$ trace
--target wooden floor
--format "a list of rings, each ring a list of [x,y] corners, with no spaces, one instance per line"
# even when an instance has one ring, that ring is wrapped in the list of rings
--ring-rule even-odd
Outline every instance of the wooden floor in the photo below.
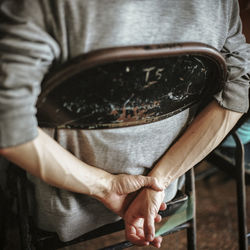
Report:
[[[224,174],[218,173],[207,181],[201,180],[196,182],[197,214],[197,250],[234,250],[238,249],[237,237],[237,215],[235,193],[235,184],[233,180],[229,180]],[[93,250],[101,248],[107,245],[116,243],[124,240],[123,232],[119,232],[107,237],[102,237],[98,239],[69,247],[66,247],[60,250]],[[172,250],[181,250],[186,249],[186,235],[185,230],[166,237],[165,236],[161,249]],[[12,229],[8,231],[8,241],[5,250],[20,250],[19,246],[18,235],[14,219],[10,224]],[[247,187],[248,203],[248,208],[247,212],[248,218],[248,227],[250,232],[250,186]],[[145,247],[147,248],[138,248],[140,249],[156,249],[152,247]],[[208,167],[203,165],[197,171]],[[136,247],[132,247],[129,249],[139,249]]]

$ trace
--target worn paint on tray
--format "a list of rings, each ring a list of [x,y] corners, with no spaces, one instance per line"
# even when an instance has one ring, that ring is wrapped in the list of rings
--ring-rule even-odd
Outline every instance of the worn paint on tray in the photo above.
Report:
[[[109,63],[105,65],[86,70],[62,82],[45,97],[43,99],[38,111],[39,122],[45,126],[67,128],[103,128],[127,126],[146,123],[160,120],[177,113],[199,101],[205,96],[219,90],[220,86],[220,82],[218,82],[218,70],[216,65],[204,56],[183,55],[160,59],[154,59]]]

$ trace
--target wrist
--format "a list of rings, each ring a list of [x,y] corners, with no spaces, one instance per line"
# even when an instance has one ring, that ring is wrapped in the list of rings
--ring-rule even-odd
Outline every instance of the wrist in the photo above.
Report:
[[[157,164],[152,170],[149,174],[149,176],[155,177],[159,183],[160,185],[164,187],[164,189],[168,187],[174,179],[174,177],[171,173],[171,169],[170,169],[164,164]]]
[[[112,184],[114,181],[115,176],[114,175],[104,171],[101,176],[100,176],[97,178],[93,188],[91,192],[91,196],[92,196],[97,199],[101,201],[105,200],[106,196],[107,197],[111,190]]]

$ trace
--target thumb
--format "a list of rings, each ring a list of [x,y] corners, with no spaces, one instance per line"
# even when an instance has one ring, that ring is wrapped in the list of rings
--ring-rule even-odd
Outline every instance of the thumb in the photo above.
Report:
[[[143,186],[151,188],[155,190],[156,191],[163,191],[164,189],[164,185],[160,183],[156,177],[146,176],[142,176],[143,178]]]
[[[154,218],[153,217],[151,214],[148,214],[145,219],[144,224],[144,229],[145,239],[150,242],[154,240],[155,234]]]

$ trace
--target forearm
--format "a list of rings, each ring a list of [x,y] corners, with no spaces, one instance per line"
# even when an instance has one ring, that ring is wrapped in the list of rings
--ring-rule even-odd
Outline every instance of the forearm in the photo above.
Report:
[[[39,129],[38,137],[32,141],[22,145],[1,150],[2,154],[8,159],[32,174],[40,178],[44,181],[54,186],[76,192],[94,196],[94,197],[99,198],[99,196],[104,196],[110,187],[112,175],[100,169],[88,165],[78,159],[73,155],[62,147],[55,141],[42,131]]]
[[[166,187],[174,180],[179,177],[202,160],[206,156],[220,143],[240,118],[242,114],[225,109],[219,106],[216,101],[212,101],[195,119],[185,132],[179,139],[166,153],[159,161],[150,173],[149,175],[156,177]]]

